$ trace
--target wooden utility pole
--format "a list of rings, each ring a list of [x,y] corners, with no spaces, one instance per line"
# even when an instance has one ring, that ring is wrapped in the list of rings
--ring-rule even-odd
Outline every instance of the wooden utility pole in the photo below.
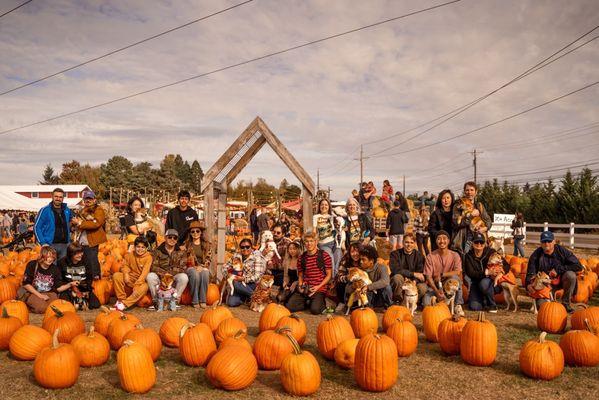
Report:
[[[361,189],[362,185],[362,184],[364,181],[364,176],[363,172],[364,168],[364,160],[368,159],[370,157],[364,157],[363,152],[363,145],[361,145],[360,148],[360,155],[358,159],[353,159],[355,160],[359,160],[360,162],[360,176],[359,189]]]
[[[407,197],[406,192],[406,186],[405,184],[406,180],[405,179],[405,175],[403,175],[403,196],[406,197]]]
[[[482,152],[477,152],[477,150],[475,149],[471,152],[469,153],[473,155],[473,179],[476,184],[477,182],[477,155],[482,154]]]
[[[320,189],[320,180],[319,169],[317,169],[317,193]]]

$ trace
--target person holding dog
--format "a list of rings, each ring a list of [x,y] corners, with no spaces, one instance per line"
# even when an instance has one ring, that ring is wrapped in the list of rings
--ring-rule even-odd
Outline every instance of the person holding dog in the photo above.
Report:
[[[575,311],[571,306],[571,298],[575,294],[577,286],[577,272],[582,271],[583,268],[578,259],[574,254],[562,246],[556,243],[554,234],[550,231],[543,231],[540,236],[541,246],[534,251],[529,258],[525,282],[526,287],[529,293],[534,293],[534,289],[532,286],[532,281],[537,273],[542,272],[547,273],[552,280],[552,290],[563,288],[564,292],[562,302],[569,314]],[[536,299],[538,307],[549,299]]]
[[[68,301],[85,309],[84,302],[88,309],[98,309],[101,305],[99,300],[93,291],[92,284],[94,277],[91,265],[84,252],[84,248],[80,245],[76,243],[71,243],[67,248],[67,255],[58,261],[58,267],[61,271],[63,283],[67,283],[72,285],[71,290],[66,290],[62,292],[60,297]],[[79,298],[78,294],[82,295]]]
[[[187,237],[189,226],[192,221],[198,221],[199,219],[197,212],[189,206],[191,195],[189,191],[185,190],[181,190],[177,196],[179,205],[168,211],[165,227],[166,230],[173,229],[177,231],[179,235],[180,245],[183,244],[184,239]]]
[[[389,266],[391,271],[390,281],[394,300],[401,303],[403,300],[403,292],[402,288],[406,279],[410,279],[415,281],[418,289],[418,298],[420,302],[428,288],[424,274],[424,255],[418,251],[415,237],[413,233],[409,233],[404,236],[404,244],[403,248],[392,251],[390,254]]]
[[[107,238],[104,226],[106,220],[106,216],[103,208],[98,205],[96,199],[94,192],[86,189],[83,193],[84,208],[80,213],[80,217],[73,217],[72,224],[78,228],[81,233],[78,240],[83,249],[86,258],[92,271],[91,272],[94,280],[100,279],[100,265],[98,259],[98,253],[99,245],[106,242]]]
[[[477,186],[475,182],[469,181],[464,184],[463,191],[463,198],[454,203],[453,212],[453,227],[452,248],[463,254],[467,254],[472,246],[472,239],[475,232],[479,232],[486,236],[486,232],[491,228],[492,222],[483,204],[476,198],[477,192]],[[471,220],[479,216],[481,220],[480,224],[472,228]],[[471,211],[464,209],[464,199],[472,204],[473,208]]]
[[[127,203],[126,212],[123,223],[126,229],[127,233],[126,238],[129,244],[132,246],[134,241],[138,236],[142,236],[146,235],[147,231],[146,232],[147,227],[138,225],[135,220],[135,216],[137,212],[145,207],[145,206],[141,198],[137,196],[133,196]]]
[[[152,256],[148,249],[149,245],[145,237],[139,237],[135,239],[133,252],[129,252],[125,255],[123,265],[119,272],[113,273],[113,278],[114,288],[117,300],[113,308],[119,311],[124,311],[134,306],[148,291],[148,285],[146,281],[147,276],[150,271],[152,263]]]
[[[423,299],[423,305],[427,306],[432,304],[432,297],[436,297],[437,301],[446,300],[446,296],[442,286],[445,281],[452,278],[458,280],[458,287],[454,297],[455,309],[455,314],[462,316],[465,315],[462,307],[463,303],[462,290],[462,281],[461,277],[462,271],[462,263],[460,255],[456,252],[449,249],[450,240],[449,235],[446,231],[438,231],[436,240],[438,249],[426,256],[424,270],[428,287]]]
[[[243,238],[239,244],[239,252],[243,265],[243,273],[239,276],[235,276],[233,283],[234,290],[234,294],[230,295],[227,300],[228,307],[236,307],[240,305],[245,301],[250,299],[258,282],[267,270],[267,261],[263,253],[258,250],[253,251],[252,242],[250,238]],[[267,247],[264,251],[268,251]]]
[[[350,268],[360,268],[360,251],[362,247],[360,243],[352,243],[344,256],[342,257],[338,271],[334,278],[331,290],[334,290],[338,303],[335,310],[336,313],[341,313],[345,310],[346,304],[346,300],[345,295],[347,283],[347,275]]]
[[[366,292],[370,307],[382,307],[386,310],[392,303],[392,292],[388,270],[385,264],[377,263],[378,257],[377,250],[371,246],[363,246],[360,251],[360,268],[366,272],[372,282],[366,286]],[[352,287],[351,283],[346,286],[346,297],[351,296]]]
[[[204,239],[205,228],[200,221],[194,221],[190,223],[189,234],[185,242],[186,260],[186,273],[189,279],[190,293],[192,297],[192,306],[195,308],[206,308],[208,286],[210,282],[210,277],[209,266],[211,258],[211,254],[210,243]]]

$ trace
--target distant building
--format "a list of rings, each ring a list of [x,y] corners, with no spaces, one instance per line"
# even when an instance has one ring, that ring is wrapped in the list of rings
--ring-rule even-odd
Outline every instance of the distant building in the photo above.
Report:
[[[82,195],[84,190],[90,190],[89,186],[85,185],[62,185],[0,185],[0,195],[4,193],[4,197],[11,199],[10,205],[9,203],[3,205],[0,201],[0,209],[19,209],[24,210],[39,209],[49,203],[52,197],[52,191],[58,187],[62,188],[65,192],[65,197],[64,202],[71,208],[79,205],[82,201]],[[18,203],[22,204],[20,209]]]

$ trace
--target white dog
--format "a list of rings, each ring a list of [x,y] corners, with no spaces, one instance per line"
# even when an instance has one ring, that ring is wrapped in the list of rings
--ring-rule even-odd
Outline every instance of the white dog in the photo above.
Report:
[[[278,252],[276,244],[275,244],[273,235],[270,230],[266,230],[262,232],[260,240],[260,246],[259,250],[263,255],[266,248],[269,249],[265,256],[267,262],[272,260],[276,254],[279,260],[281,258]]]

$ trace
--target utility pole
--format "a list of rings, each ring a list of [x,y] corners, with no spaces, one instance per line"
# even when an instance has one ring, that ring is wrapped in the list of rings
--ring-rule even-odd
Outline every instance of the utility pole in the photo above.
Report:
[[[331,189],[329,185],[328,188],[328,198],[330,202],[331,196]]]
[[[320,189],[320,180],[319,169],[317,169],[317,194]]]
[[[483,154],[480,152],[477,153],[476,149],[469,153],[473,155],[473,170],[474,174],[473,179],[476,184],[477,182],[477,154]]]
[[[405,173],[403,176],[403,192],[402,192],[404,197],[407,197],[406,192],[406,188],[405,181],[406,183],[405,177]]]
[[[359,160],[360,162],[360,176],[359,189],[361,189],[361,186],[364,180],[363,171],[363,161],[369,158],[370,157],[364,157],[363,152],[363,145],[361,145],[360,148],[360,157],[357,159],[353,159],[355,160]]]

